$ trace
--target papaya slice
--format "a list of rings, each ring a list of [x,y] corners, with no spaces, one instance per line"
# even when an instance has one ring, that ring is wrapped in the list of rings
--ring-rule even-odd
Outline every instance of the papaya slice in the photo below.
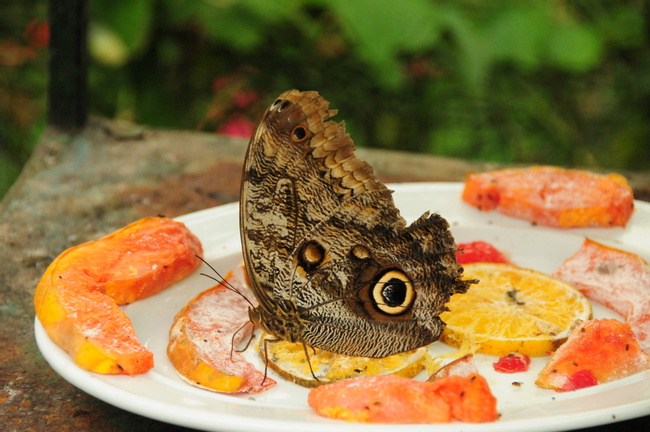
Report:
[[[243,266],[239,266],[226,275],[223,282],[201,293],[189,302],[176,316],[171,328],[167,351],[168,357],[181,377],[190,384],[214,391],[228,393],[254,393],[266,390],[277,383],[249,363],[236,348],[240,342],[245,341],[251,336],[253,326],[249,324],[249,309],[256,301],[246,282]],[[236,289],[240,294],[235,293],[232,289]]]
[[[524,169],[508,169],[468,174],[461,198],[467,203],[483,211],[497,210],[505,215],[530,221],[536,224],[560,228],[583,227],[624,227],[631,216],[634,207],[632,190],[623,176],[614,173],[606,175],[579,170],[571,170],[548,166],[538,166]]]
[[[308,404],[319,414],[327,417],[365,423],[443,423],[459,420],[465,422],[482,422],[495,421],[499,416],[496,407],[496,399],[491,392],[488,383],[481,375],[472,374],[466,377],[451,376],[431,382],[422,382],[393,375],[369,376],[360,377],[339,381],[312,389],[308,397]]]
[[[538,375],[536,383],[540,387],[553,389],[561,391],[574,388],[572,381],[582,374],[590,374],[598,384],[609,382],[632,375],[650,368],[650,356],[643,351],[635,338],[630,326],[618,320],[612,319],[596,319],[586,321],[575,328],[565,343],[558,348],[551,356],[546,365]]]
[[[638,341],[646,352],[650,354],[650,266],[643,258],[638,255],[607,246],[587,238],[578,251],[554,271],[553,276],[574,286],[588,298],[604,305],[618,312],[632,328]]]
[[[71,355],[77,365],[90,371],[107,374],[123,374],[134,375],[146,372],[153,367],[153,355],[138,340],[130,320],[118,305],[124,305],[154,295],[193,272],[201,263],[197,256],[203,255],[201,243],[184,224],[165,218],[145,218],[131,224],[105,237],[70,248],[63,252],[48,266],[35,291],[34,298],[35,312],[44,329],[53,341]]]

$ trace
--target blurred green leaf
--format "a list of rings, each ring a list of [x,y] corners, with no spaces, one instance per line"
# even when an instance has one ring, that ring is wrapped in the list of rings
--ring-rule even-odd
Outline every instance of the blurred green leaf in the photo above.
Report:
[[[548,33],[548,27],[551,23],[548,8],[543,4],[538,3],[536,8],[528,7],[506,9],[497,15],[486,27],[485,31],[491,47],[491,53],[495,59],[513,63],[527,70],[532,70],[540,64],[546,37]]]
[[[438,9],[434,3],[424,0],[411,0],[407,2],[396,2],[392,0],[329,0],[321,2],[330,7],[340,20],[343,30],[351,41],[359,56],[377,70],[379,79],[391,87],[397,87],[402,81],[402,68],[397,56],[401,52],[410,52],[430,48],[438,38],[439,23],[436,17]]]
[[[646,28],[648,24],[645,20],[643,15],[633,8],[627,5],[617,5],[610,11],[602,11],[596,14],[595,21],[596,30],[602,35],[602,40],[609,41],[618,46],[626,48],[642,46],[645,42],[645,38]]]
[[[484,39],[483,35],[476,26],[460,9],[451,8],[441,9],[441,19],[444,25],[450,32],[455,43],[458,48],[457,59],[462,76],[470,91],[470,94],[479,95],[483,89],[491,65],[492,59],[489,42]]]
[[[595,32],[590,28],[586,26],[577,24],[567,24],[560,26],[552,31],[549,38],[549,42],[547,54],[552,63],[570,72],[584,72],[590,70],[600,62],[603,51],[602,41]]]
[[[296,19],[300,14],[300,7],[301,3],[297,0],[276,0],[272,1],[258,0],[224,1],[212,0],[164,0],[165,5],[170,12],[170,16],[176,23],[191,22],[197,22],[210,38],[216,42],[220,42],[239,51],[249,52],[260,45],[265,39],[265,26],[284,20]]]
[[[473,148],[473,133],[471,129],[462,125],[457,125],[437,130],[432,134],[431,141],[431,149],[436,153],[441,155],[452,156],[462,155],[462,157],[471,157]]]

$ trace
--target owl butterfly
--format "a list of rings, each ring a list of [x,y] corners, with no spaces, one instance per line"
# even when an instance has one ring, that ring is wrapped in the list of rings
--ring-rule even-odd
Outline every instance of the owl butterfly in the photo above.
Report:
[[[461,279],[462,268],[455,260],[456,245],[446,220],[439,215],[426,213],[409,226],[401,216],[392,199],[392,192],[374,176],[371,166],[355,156],[353,142],[346,132],[344,123],[325,121],[337,113],[318,93],[292,90],[280,95],[264,114],[250,142],[245,161],[241,190],[240,211],[240,226],[244,260],[248,278],[259,305],[250,311],[250,320],[278,338],[350,356],[382,357],[423,346],[437,340],[445,325],[439,317],[452,294],[466,292],[470,282]]]

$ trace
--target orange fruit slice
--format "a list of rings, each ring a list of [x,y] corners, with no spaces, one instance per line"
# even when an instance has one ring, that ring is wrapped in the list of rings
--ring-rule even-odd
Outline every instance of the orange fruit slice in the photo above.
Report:
[[[79,245],[66,250],[55,259],[46,270],[37,287],[34,296],[35,312],[44,329],[53,341],[72,356],[76,364],[85,369],[100,373],[133,375],[145,372],[153,367],[153,354],[141,345],[137,338],[130,320],[118,305],[125,304],[156,294],[192,272],[201,263],[195,255],[202,255],[202,248],[198,239],[181,223],[165,218],[145,218],[100,239]]]
[[[568,284],[545,274],[507,264],[491,263],[464,264],[464,277],[479,280],[478,284],[473,284],[466,293],[453,295],[447,305],[450,310],[440,315],[446,326],[440,340],[454,347],[471,346],[470,350],[498,356],[503,356],[515,352],[532,356],[543,356],[554,350],[568,337],[570,329],[576,321],[590,319],[592,312],[590,303],[579,291]]]
[[[283,341],[264,343],[265,339],[273,340],[273,337],[265,334],[262,338],[259,347],[263,358],[268,355],[268,366],[284,378],[305,387],[315,387],[336,381],[360,376],[383,375],[391,374],[409,378],[416,376],[421,370],[432,366],[432,361],[426,346],[413,350],[381,358],[376,358],[349,356],[307,347],[308,361],[302,344]]]
[[[593,226],[602,227],[625,226],[633,211],[633,193],[625,178],[617,174],[604,175],[578,170],[570,170],[547,166],[538,166],[525,169],[508,169],[469,174],[461,197],[466,203],[485,211],[496,209],[506,215],[531,221],[536,224],[563,228]]]

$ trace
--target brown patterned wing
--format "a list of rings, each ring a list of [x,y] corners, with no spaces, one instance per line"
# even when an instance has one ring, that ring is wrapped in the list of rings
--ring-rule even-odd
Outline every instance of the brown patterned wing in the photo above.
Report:
[[[393,202],[391,192],[374,176],[371,166],[355,157],[353,144],[342,123],[327,121],[336,111],[328,109],[328,103],[315,92],[300,92],[293,90],[282,94],[266,112],[249,144],[242,183],[240,217],[243,251],[249,279],[260,305],[251,315],[253,320],[278,337],[345,354],[381,357],[421,346],[437,339],[444,326],[438,317],[452,293],[466,291],[468,284],[460,279],[462,269],[455,261],[455,244],[445,220],[437,215],[425,215],[408,227]]]

